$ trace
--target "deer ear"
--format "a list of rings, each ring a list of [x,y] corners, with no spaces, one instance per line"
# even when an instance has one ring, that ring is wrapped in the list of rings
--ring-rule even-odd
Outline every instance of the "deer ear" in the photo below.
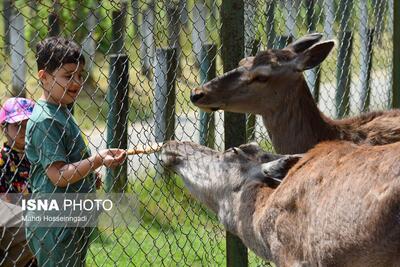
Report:
[[[287,174],[291,167],[292,167],[301,159],[303,155],[301,154],[297,154],[299,155],[286,155],[280,156],[282,157],[278,159],[261,165],[262,171],[263,174],[265,178],[270,178],[274,180],[282,180]]]
[[[255,142],[250,142],[252,143],[243,144],[239,146],[240,149],[247,154],[256,154],[261,151],[262,151],[261,147]]]
[[[314,45],[298,55],[295,60],[296,69],[300,71],[302,71],[313,68],[317,66],[322,63],[329,54],[333,47],[334,47],[335,43],[332,39],[329,41],[321,42]]]
[[[298,53],[302,52],[316,43],[319,42],[323,35],[320,33],[312,33],[302,37],[290,44],[285,48],[283,49],[292,51]]]
[[[254,59],[255,57],[253,56],[251,57],[246,57],[240,60],[239,64],[238,65],[243,67],[247,67],[250,68],[253,64]]]

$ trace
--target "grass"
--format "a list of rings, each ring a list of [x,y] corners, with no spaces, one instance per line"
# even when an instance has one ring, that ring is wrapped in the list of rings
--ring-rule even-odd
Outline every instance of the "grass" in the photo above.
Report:
[[[154,180],[154,171],[143,179],[136,179],[127,193],[135,195],[138,201],[137,221],[132,221],[129,226],[110,229],[100,228],[94,235],[87,261],[87,266],[111,266],[115,265],[122,266],[132,265],[143,266],[177,266],[181,265],[190,266],[225,265],[225,251],[224,230],[218,223],[215,216],[210,213],[190,196],[183,187],[181,180],[174,176],[166,180],[159,179]]]
[[[126,227],[107,228],[100,226],[92,236],[93,240],[87,257],[87,266],[196,266],[226,266],[225,231],[214,214],[210,212],[190,196],[185,188],[181,179],[174,175],[166,179],[155,179],[155,171],[151,170],[148,174],[138,175],[136,180],[131,183],[127,193],[138,201],[136,216],[136,220],[132,220]],[[249,258],[250,266],[270,266],[249,251]]]

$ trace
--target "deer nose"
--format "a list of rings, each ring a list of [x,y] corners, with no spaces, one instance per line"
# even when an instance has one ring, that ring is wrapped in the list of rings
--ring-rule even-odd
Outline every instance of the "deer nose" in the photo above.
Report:
[[[203,92],[192,92],[190,96],[190,99],[192,103],[195,103],[205,95]]]

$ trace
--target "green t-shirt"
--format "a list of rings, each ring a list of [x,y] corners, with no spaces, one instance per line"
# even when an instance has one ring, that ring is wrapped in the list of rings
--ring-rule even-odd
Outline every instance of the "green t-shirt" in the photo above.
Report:
[[[72,115],[67,108],[60,105],[53,104],[42,100],[38,100],[34,108],[27,125],[26,134],[26,156],[31,163],[30,178],[33,193],[61,193],[65,192],[70,193],[86,193],[95,192],[95,178],[93,172],[81,180],[64,188],[58,187],[53,184],[46,174],[46,168],[51,164],[58,161],[64,162],[68,164],[77,162],[90,157],[90,151],[87,145],[86,139],[81,132]]]

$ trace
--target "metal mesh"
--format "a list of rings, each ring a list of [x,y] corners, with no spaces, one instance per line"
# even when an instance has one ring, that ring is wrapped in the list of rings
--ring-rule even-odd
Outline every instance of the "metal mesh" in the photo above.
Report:
[[[24,96],[37,100],[41,93],[35,58],[35,44],[49,35],[60,35],[73,39],[82,45],[86,59],[86,71],[84,87],[74,107],[74,115],[80,128],[86,135],[93,153],[107,147],[107,143],[120,146],[122,140],[112,140],[119,123],[109,121],[127,112],[127,147],[132,148],[171,137],[165,130],[173,120],[167,116],[170,105],[174,105],[174,122],[172,134],[176,140],[200,141],[199,111],[189,100],[190,90],[200,85],[201,50],[206,43],[214,43],[216,47],[216,74],[222,74],[220,27],[220,1],[207,0],[195,1],[99,1],[95,0],[73,1],[17,1],[3,0],[2,4],[0,70],[0,93],[2,101],[11,96]],[[391,98],[393,0],[371,0],[363,1],[341,0],[275,0],[255,1],[245,0],[245,55],[251,55],[260,50],[283,47],[285,40],[297,38],[309,32],[323,32],[326,38],[337,39],[336,48],[319,68],[304,73],[322,112],[331,117],[354,115],[364,111],[388,108]],[[127,160],[127,181],[117,186],[137,198],[138,203],[136,220],[128,228],[94,229],[86,262],[88,266],[132,265],[137,266],[161,265],[170,266],[221,266],[226,264],[224,232],[216,217],[190,197],[179,178],[161,179],[156,155],[138,155]],[[215,112],[215,148],[222,151],[224,140],[223,112]],[[121,63],[127,70],[128,83],[122,86],[124,79],[117,75],[112,55],[126,55],[125,61]],[[269,140],[260,117],[256,117],[255,140],[270,148]],[[108,93],[110,86],[123,87],[129,103],[125,108],[119,103],[112,107],[118,99],[117,95]],[[169,54],[160,47],[175,47],[173,54],[177,59],[177,64],[170,64],[164,60]],[[249,259],[251,266],[267,265],[251,253]],[[110,174],[102,167],[103,177],[122,174],[123,169]],[[315,80],[320,73],[319,93],[315,94]],[[169,94],[174,94],[175,98],[167,102]],[[170,91],[171,83],[175,83],[174,91]],[[164,130],[156,128],[165,124]],[[343,89],[338,93],[338,86]]]

